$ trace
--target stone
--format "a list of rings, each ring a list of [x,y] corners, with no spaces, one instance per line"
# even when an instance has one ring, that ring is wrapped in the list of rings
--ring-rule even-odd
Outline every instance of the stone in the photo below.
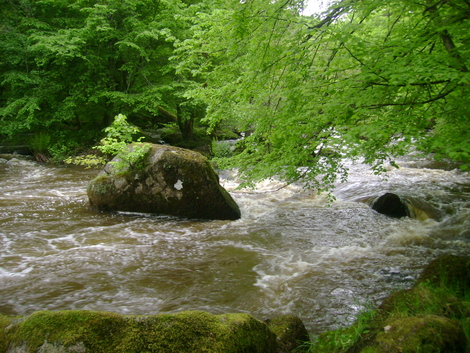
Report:
[[[430,218],[438,221],[442,219],[442,212],[425,201],[415,197],[413,197],[391,193],[387,193],[375,198],[370,201],[371,208],[380,213],[391,217],[398,218],[407,217],[423,221]]]
[[[470,291],[470,259],[466,257],[447,254],[439,257],[430,262],[423,270],[418,278],[417,283],[426,283],[435,286],[439,286],[449,288],[460,294],[467,293]]]
[[[277,352],[276,336],[266,324],[245,313],[215,315],[200,311],[185,311],[178,313],[140,316],[122,315],[113,313],[81,310],[68,310],[64,311],[38,311],[27,317],[15,318],[0,317],[0,351],[4,352],[79,353],[95,352],[108,353],[175,352],[182,353],[213,352],[234,353],[238,352],[271,353]]]
[[[123,161],[120,156],[115,157],[89,185],[87,191],[91,207],[101,211],[120,211],[162,214],[188,218],[235,220],[241,217],[239,207],[230,195],[219,183],[218,177],[206,157],[197,152],[172,146],[148,144],[149,150],[138,167],[129,166],[116,172],[114,165]]]
[[[397,195],[392,193],[387,193],[382,195],[374,200],[372,204],[372,209],[382,214],[392,217],[396,218],[409,217],[410,215],[408,208],[405,202],[403,202],[401,198]]]
[[[295,352],[300,353],[308,351],[308,342],[310,342],[309,335],[302,321],[296,316],[287,315],[274,318],[266,321],[269,328],[276,334],[278,346],[279,346],[278,353],[282,353]]]
[[[395,318],[388,321],[388,330],[378,334],[375,339],[373,345],[369,346],[368,351],[387,353],[416,352],[460,352],[464,353],[466,350],[466,341],[465,334],[461,325],[458,320],[454,320],[449,318],[431,315],[425,315],[418,317]]]

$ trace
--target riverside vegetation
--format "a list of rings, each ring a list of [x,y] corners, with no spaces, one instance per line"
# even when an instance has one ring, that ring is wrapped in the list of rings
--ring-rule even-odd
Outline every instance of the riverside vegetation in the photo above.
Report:
[[[361,314],[352,326],[325,333],[319,336],[316,342],[309,346],[309,352],[360,352],[365,353],[394,352],[427,352],[431,353],[448,352],[468,352],[470,348],[470,259],[447,255],[433,261],[424,269],[416,283],[411,289],[397,292],[388,297],[378,308],[370,310]]]
[[[198,139],[207,144],[227,131],[246,136],[231,153],[225,153],[217,161],[221,167],[238,167],[248,184],[275,175],[288,182],[302,179],[309,188],[330,189],[338,176],[347,177],[344,158],[357,159],[369,164],[377,172],[383,171],[383,164],[413,149],[456,161],[462,170],[469,170],[470,157],[469,82],[470,4],[465,0],[362,0],[338,0],[322,15],[303,16],[304,1],[295,0],[164,0],[137,0],[117,1],[71,0],[55,1],[8,0],[0,7],[0,135],[3,144],[30,145],[39,161],[62,160],[86,153],[103,139],[103,128],[110,137],[114,116],[126,115],[132,125],[170,137],[181,147],[196,147]],[[435,327],[436,332],[468,332],[468,294],[456,292],[451,285],[421,281],[392,308],[382,308],[361,316],[356,326],[321,336],[316,346],[326,350],[369,352],[391,346],[390,340],[400,327]],[[121,146],[126,140],[108,140],[103,146]],[[143,144],[135,158],[136,164],[145,149]],[[396,346],[390,349],[413,350],[409,347]],[[428,303],[427,308],[416,305],[418,301]],[[433,341],[433,349],[444,349]]]
[[[219,166],[239,167],[247,184],[275,175],[289,182],[301,179],[310,187],[320,189],[330,188],[339,174],[346,177],[343,157],[363,160],[379,173],[386,162],[413,149],[455,161],[466,171],[470,160],[468,107],[470,39],[468,29],[470,6],[466,0],[396,0],[384,2],[379,0],[341,0],[333,2],[323,15],[303,15],[304,1],[298,0],[223,0],[113,0],[99,1],[71,0],[55,1],[7,0],[0,9],[0,121],[0,135],[4,143],[30,144],[38,160],[61,159],[85,152],[103,138],[102,130],[110,125],[114,116],[124,113],[131,123],[180,147],[196,147],[202,141],[207,147],[213,140],[233,132],[246,135],[233,154],[219,160]]]

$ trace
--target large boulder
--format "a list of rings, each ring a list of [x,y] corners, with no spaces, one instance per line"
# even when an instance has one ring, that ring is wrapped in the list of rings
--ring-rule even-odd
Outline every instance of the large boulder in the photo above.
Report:
[[[88,195],[91,206],[97,210],[106,211],[121,211],[163,214],[189,218],[218,219],[236,220],[240,218],[241,214],[238,206],[227,191],[220,185],[217,175],[206,158],[197,152],[170,146],[148,144],[149,149],[142,161],[138,163],[138,167],[127,166],[116,171],[116,165],[123,162],[123,157],[116,156],[88,186]]]
[[[21,353],[31,352],[52,353],[80,352],[101,353],[131,353],[152,352],[167,353],[171,352],[188,353],[206,352],[233,353],[242,352],[265,353],[287,352],[279,349],[275,333],[263,322],[246,313],[215,315],[200,311],[187,311],[174,314],[166,314],[142,316],[127,316],[106,312],[78,310],[79,311],[40,311],[26,317],[12,318],[0,315],[0,352]],[[291,348],[296,349],[306,342],[298,342]]]

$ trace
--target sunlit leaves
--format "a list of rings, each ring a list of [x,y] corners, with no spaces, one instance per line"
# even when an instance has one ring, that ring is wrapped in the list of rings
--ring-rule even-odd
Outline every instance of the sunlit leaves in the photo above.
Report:
[[[178,94],[182,96],[182,83],[175,80],[174,66],[169,60],[173,53],[174,43],[188,28],[187,22],[174,20],[185,7],[180,0],[128,0],[124,1],[110,0],[105,1],[83,0],[40,1],[10,0],[11,6],[2,11],[4,15],[0,24],[0,47],[5,54],[0,61],[1,106],[0,115],[4,122],[0,128],[0,133],[40,129],[60,122],[69,126],[78,124],[82,127],[81,122],[92,122],[92,128],[105,124],[110,116],[119,112],[136,113],[152,117],[158,115],[160,106],[175,107]]]
[[[468,109],[469,83],[468,74],[470,37],[468,31],[468,3],[438,2],[398,0],[387,2],[375,0],[336,2],[323,18],[305,18],[291,11],[296,3],[288,1],[263,1],[231,2],[225,7],[199,17],[194,26],[197,35],[181,44],[180,68],[200,77],[206,84],[188,93],[204,100],[208,104],[207,119],[214,127],[228,119],[250,133],[240,148],[244,151],[231,159],[232,165],[242,168],[249,178],[262,178],[276,173],[289,181],[302,176],[318,186],[330,182],[340,169],[341,157],[362,158],[377,170],[394,155],[405,154],[413,145],[468,164]]]

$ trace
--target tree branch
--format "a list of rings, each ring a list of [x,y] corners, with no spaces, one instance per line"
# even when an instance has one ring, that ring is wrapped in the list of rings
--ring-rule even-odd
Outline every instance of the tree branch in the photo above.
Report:
[[[444,98],[454,91],[455,86],[441,93],[434,97],[424,101],[413,102],[393,103],[388,103],[376,104],[365,106],[361,106],[364,108],[376,109],[389,106],[412,106],[428,104]]]

